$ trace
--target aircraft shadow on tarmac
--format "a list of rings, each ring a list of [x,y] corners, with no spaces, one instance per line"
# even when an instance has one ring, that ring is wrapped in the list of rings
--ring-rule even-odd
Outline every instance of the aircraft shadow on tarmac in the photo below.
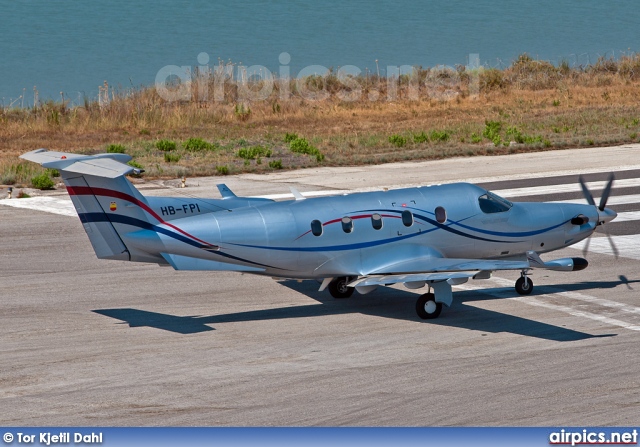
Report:
[[[487,333],[497,333],[504,332],[552,341],[562,342],[612,336],[616,334],[593,335],[520,317],[480,308],[466,304],[475,301],[486,301],[501,299],[488,294],[492,289],[456,292],[453,304],[450,308],[446,308],[438,319],[425,321],[420,320],[415,314],[414,307],[418,294],[403,290],[382,288],[368,296],[359,296],[355,294],[351,299],[336,300],[324,292],[317,292],[318,284],[314,281],[282,281],[280,284],[316,300],[318,304],[294,306],[207,316],[177,316],[130,308],[108,309],[98,309],[93,312],[128,323],[130,327],[150,327],[181,334],[193,334],[215,330],[211,324],[317,317],[347,314],[359,314],[417,322],[442,326],[462,328]],[[575,291],[599,288],[611,288],[624,284],[629,288],[639,280],[630,281],[622,276],[619,281],[597,282],[585,282],[561,286],[565,290]],[[548,293],[554,293],[558,291],[557,286],[549,288]],[[537,291],[545,294],[545,286],[538,286]]]

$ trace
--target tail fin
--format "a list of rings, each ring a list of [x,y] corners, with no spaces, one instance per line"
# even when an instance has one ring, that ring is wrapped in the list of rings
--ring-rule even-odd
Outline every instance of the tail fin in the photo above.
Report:
[[[102,154],[91,156],[50,151],[39,149],[22,155],[21,158],[41,164],[45,167],[59,170],[77,212],[98,258],[105,259],[128,260],[167,263],[163,259],[149,254],[132,251],[124,243],[121,235],[133,230],[151,227],[145,211],[149,209],[146,200],[124,176],[130,173],[138,173],[142,171],[125,164],[132,158],[125,154]]]

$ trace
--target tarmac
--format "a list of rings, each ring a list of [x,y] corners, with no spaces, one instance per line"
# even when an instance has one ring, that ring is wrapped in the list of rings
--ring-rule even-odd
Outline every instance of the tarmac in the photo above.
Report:
[[[219,197],[214,185],[223,181],[239,195],[286,195],[290,186],[310,195],[324,191],[341,192],[471,180],[504,191],[522,187],[525,200],[583,200],[575,185],[577,174],[585,174],[588,182],[602,182],[611,170],[631,185],[614,189],[612,197],[630,197],[625,204],[611,206],[628,220],[610,223],[621,257],[612,257],[604,236],[593,237],[588,269],[578,272],[538,272],[532,277],[536,288],[531,296],[521,297],[512,289],[519,272],[501,272],[487,281],[472,281],[454,289],[454,304],[436,320],[422,322],[414,312],[415,300],[421,291],[395,286],[346,300],[334,300],[313,281],[276,281],[270,278],[227,272],[180,272],[164,266],[97,260],[78,218],[35,209],[8,207],[6,198],[0,201],[0,426],[564,426],[637,425],[640,415],[638,344],[640,340],[640,252],[634,244],[640,236],[640,225],[634,217],[640,206],[633,198],[640,190],[632,181],[640,172],[639,145],[343,168],[321,168],[256,175],[187,179],[187,189],[175,188],[180,181],[140,183],[143,194]],[[557,251],[557,257],[581,256],[579,248]],[[535,187],[557,185],[557,190],[527,195]],[[45,195],[64,202],[66,193],[60,189]]]

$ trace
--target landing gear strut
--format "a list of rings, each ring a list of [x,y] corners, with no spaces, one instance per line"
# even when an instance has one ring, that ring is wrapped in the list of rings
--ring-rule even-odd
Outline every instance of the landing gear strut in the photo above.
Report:
[[[416,311],[418,315],[421,319],[433,319],[437,318],[440,314],[442,310],[442,303],[436,302],[435,299],[435,295],[432,293],[426,293],[419,297],[416,303]]]
[[[521,271],[521,277],[517,280],[515,284],[515,288],[516,292],[520,295],[528,295],[532,292],[533,288],[533,283],[531,279],[527,275],[525,271]]]
[[[331,296],[337,299],[349,298],[354,292],[354,287],[349,287],[346,285],[354,279],[351,277],[339,277],[330,282],[328,288]]]

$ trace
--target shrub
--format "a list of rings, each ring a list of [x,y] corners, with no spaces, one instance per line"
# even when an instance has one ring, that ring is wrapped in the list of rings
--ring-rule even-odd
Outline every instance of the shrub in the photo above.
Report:
[[[174,141],[168,140],[164,140],[164,139],[156,142],[156,148],[162,151],[172,151],[176,149],[176,144]]]
[[[502,123],[498,121],[485,121],[485,128],[483,131],[483,136],[493,142],[495,146],[499,146],[502,141],[500,134],[502,127]]]
[[[298,139],[298,135],[294,133],[286,133],[284,139],[285,142],[290,143],[295,140]]]
[[[400,135],[396,134],[389,137],[389,142],[393,144],[398,147],[404,147],[407,143],[407,139]]]
[[[228,166],[224,165],[225,166],[216,166],[216,170],[218,174],[223,175],[227,175],[229,174],[229,170]]]
[[[482,140],[481,136],[477,135],[476,133],[472,133],[471,138],[471,142],[475,144],[480,143]]]
[[[32,177],[31,182],[34,188],[42,190],[52,189],[54,186],[54,181],[50,178],[48,173],[44,172],[42,174]]]
[[[196,152],[208,150],[212,150],[216,149],[216,145],[208,142],[200,138],[191,138],[182,144],[186,151]]]
[[[178,154],[174,154],[167,152],[164,153],[164,158],[165,162],[169,163],[174,162],[179,162],[181,158],[182,157]]]
[[[425,143],[429,141],[429,136],[424,132],[422,132],[418,134],[414,134],[413,138],[415,143]]]
[[[111,144],[107,147],[106,152],[109,153],[120,153],[124,154],[125,152],[125,148],[123,145],[119,144]]]
[[[273,169],[282,169],[283,167],[282,162],[279,158],[279,160],[274,160],[269,162],[269,167]]]
[[[506,134],[507,138],[511,139],[517,143],[522,144],[529,144],[542,143],[543,141],[542,136],[532,136],[524,134],[514,126],[508,128]]]
[[[257,159],[263,156],[268,158],[272,155],[272,151],[267,149],[262,146],[255,146],[247,148],[243,148],[238,151],[237,156],[246,160]]]
[[[503,71],[493,68],[489,69],[480,71],[479,78],[479,87],[482,92],[503,89],[507,86],[507,82],[505,80]]]
[[[0,176],[0,184],[7,185],[13,185],[17,182],[16,176],[14,173],[8,172],[6,172]]]
[[[440,141],[441,142],[445,142],[449,140],[450,136],[448,132],[447,131],[443,131],[433,130],[430,134],[429,136],[430,140],[436,142]]]
[[[311,155],[315,156],[317,161],[320,162],[324,160],[324,155],[315,147],[309,144],[307,140],[303,138],[298,138],[290,142],[290,150],[295,153],[299,153],[304,154]]]
[[[140,136],[141,135],[150,135],[151,133],[148,129],[144,129],[144,128],[139,131]]]

